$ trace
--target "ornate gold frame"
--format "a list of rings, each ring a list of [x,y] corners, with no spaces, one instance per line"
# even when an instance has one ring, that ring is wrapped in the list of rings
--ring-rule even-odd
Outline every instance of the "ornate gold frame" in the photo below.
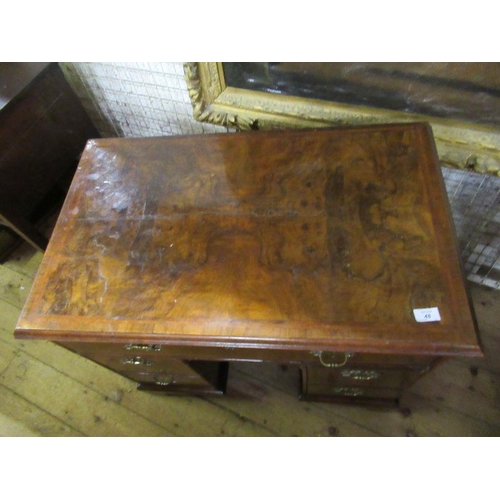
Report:
[[[396,122],[427,121],[432,127],[439,156],[442,164],[450,167],[471,170],[481,173],[500,175],[500,132],[499,128],[427,116],[303,98],[279,95],[230,87],[225,84],[223,68],[221,62],[189,62],[184,64],[185,75],[192,104],[194,117],[199,121],[242,130],[256,129],[314,127],[354,125]]]

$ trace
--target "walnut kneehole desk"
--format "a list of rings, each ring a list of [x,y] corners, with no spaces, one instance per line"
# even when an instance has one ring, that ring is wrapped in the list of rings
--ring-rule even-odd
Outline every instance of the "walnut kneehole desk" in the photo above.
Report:
[[[333,129],[258,132],[138,139],[99,139],[88,142],[29,297],[16,328],[15,337],[54,341],[137,382],[141,389],[161,390],[173,394],[224,394],[230,361],[265,361],[295,365],[302,375],[298,393],[302,399],[338,402],[386,403],[397,401],[403,390],[440,360],[453,356],[481,356],[476,328],[462,274],[446,196],[430,127],[423,123]]]

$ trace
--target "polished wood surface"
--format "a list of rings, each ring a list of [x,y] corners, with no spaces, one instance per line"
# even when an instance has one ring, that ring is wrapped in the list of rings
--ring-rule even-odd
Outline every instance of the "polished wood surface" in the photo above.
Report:
[[[231,363],[226,396],[180,397],[159,397],[158,392],[136,391],[136,383],[51,342],[14,340],[12,334],[43,255],[24,243],[0,269],[0,436],[316,436],[329,437],[364,436],[500,436],[500,292],[469,283],[485,353],[483,359],[455,357],[441,364],[404,392],[399,411],[372,407],[324,404],[297,400],[298,367],[269,363]]]
[[[429,127],[422,123],[342,129],[261,132],[139,139],[100,139],[88,143],[34,286],[16,329],[16,336],[62,341],[159,343],[197,347],[260,348],[425,355],[480,355],[480,350],[459,263],[445,193]],[[438,307],[442,318],[440,322],[416,323],[412,309]]]

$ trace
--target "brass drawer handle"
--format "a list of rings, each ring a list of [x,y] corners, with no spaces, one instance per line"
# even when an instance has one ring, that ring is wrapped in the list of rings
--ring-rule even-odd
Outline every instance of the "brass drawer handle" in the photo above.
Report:
[[[338,368],[344,366],[350,358],[354,356],[354,354],[352,353],[345,353],[343,354],[344,358],[342,362],[326,362],[323,358],[324,351],[320,351],[318,352],[311,352],[312,355],[319,357],[319,360],[322,365],[328,368]],[[339,353],[329,353],[334,356],[338,354]]]
[[[365,393],[363,389],[355,388],[348,388],[342,387],[340,388],[334,388],[333,391],[336,395],[351,396],[356,397],[361,396]]]
[[[165,386],[171,385],[174,381],[174,377],[171,375],[167,375],[163,376],[158,376],[154,378],[154,382],[156,385]]]
[[[346,369],[341,371],[341,375],[344,377],[349,378],[356,380],[371,380],[379,378],[381,374],[379,372],[371,370],[364,370]]]
[[[123,347],[128,350],[132,350],[153,351],[159,351],[162,349],[162,345],[152,345],[132,344],[127,344]]]
[[[149,366],[153,364],[154,363],[150,360],[141,358],[142,357],[137,356],[136,357],[130,358],[123,358],[121,361],[122,364],[126,365],[130,364],[135,365],[142,365]]]

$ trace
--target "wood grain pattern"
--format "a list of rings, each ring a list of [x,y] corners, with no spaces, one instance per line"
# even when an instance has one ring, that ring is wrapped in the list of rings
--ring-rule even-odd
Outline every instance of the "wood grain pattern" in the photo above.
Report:
[[[136,436],[141,432],[157,435],[154,425],[147,430],[119,422],[130,421],[139,415],[161,427],[165,435],[203,436],[500,436],[499,414],[500,406],[499,306],[500,292],[470,284],[485,353],[484,359],[473,358],[448,361],[418,381],[402,398],[402,411],[388,411],[379,408],[313,403],[297,400],[298,368],[268,363],[234,363],[231,367],[226,398],[214,397],[164,397],[135,390],[135,383],[50,342],[14,340],[12,334],[21,309],[3,300],[11,300],[11,289],[26,285],[25,276],[33,281],[42,254],[25,244],[13,254],[11,260],[0,266],[0,277],[7,268],[11,287],[0,287],[0,373],[13,368],[16,374],[0,379],[0,436],[126,435]],[[53,398],[50,394],[54,388],[43,378],[36,378],[36,371],[25,369],[22,363],[8,366],[16,354],[26,353],[23,359],[52,368],[61,379],[69,379],[72,383],[64,383],[65,397]],[[77,416],[84,391],[98,396],[84,400],[90,407],[87,418],[95,422],[94,428]],[[13,386],[10,382],[26,378],[26,383]],[[118,425],[105,425],[104,415]],[[29,385],[33,388],[28,392],[22,389]]]
[[[101,139],[88,143],[34,286],[16,329],[16,336],[66,341],[153,342],[175,345],[273,348],[415,354],[480,355],[480,350],[459,263],[445,194],[429,127],[425,123],[340,129],[240,133],[146,139]],[[416,324],[412,309],[438,306],[442,319],[439,323]]]

